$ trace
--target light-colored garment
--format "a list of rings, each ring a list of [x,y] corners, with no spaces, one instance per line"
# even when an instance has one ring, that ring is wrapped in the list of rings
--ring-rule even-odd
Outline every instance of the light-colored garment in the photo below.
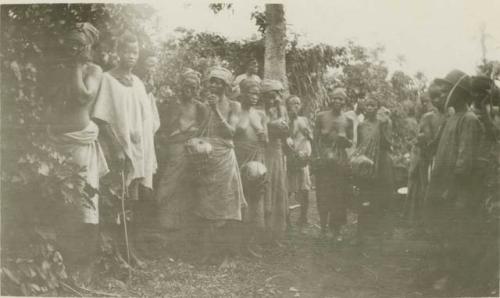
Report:
[[[148,96],[143,83],[135,76],[133,76],[133,84],[129,87],[122,84],[109,73],[104,73],[102,80],[101,87],[98,93],[92,116],[106,122],[111,126],[130,162],[127,163],[126,176],[127,185],[130,185],[131,181],[137,179],[146,187],[152,188],[152,178],[157,169],[157,162],[154,145],[154,135],[159,127],[159,120],[158,113],[154,101],[154,97]]]
[[[70,156],[72,162],[82,167],[85,167],[85,171],[83,174],[88,184],[97,190],[99,187],[99,178],[107,174],[109,171],[103,152],[97,140],[99,130],[96,124],[91,121],[87,127],[80,131],[71,132],[60,134],[53,134],[48,128],[49,137],[52,144],[62,153]],[[67,215],[74,219],[84,223],[99,224],[98,194],[91,198],[94,207],[85,206],[82,201],[75,210],[74,214]]]

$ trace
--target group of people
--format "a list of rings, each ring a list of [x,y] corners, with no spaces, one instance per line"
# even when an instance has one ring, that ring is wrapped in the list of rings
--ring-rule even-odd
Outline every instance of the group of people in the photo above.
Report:
[[[438,251],[430,255],[428,265],[433,271],[430,275],[433,279],[432,287],[437,291],[456,290],[455,295],[472,295],[476,289],[486,288],[485,284],[498,282],[498,215],[492,212],[498,202],[499,139],[498,88],[494,83],[495,71],[498,75],[498,69],[493,69],[491,76],[470,76],[459,70],[453,70],[443,78],[435,79],[429,87],[430,110],[420,118],[418,135],[412,153],[412,161],[409,173],[408,213],[409,219],[439,247]]]
[[[261,78],[256,74],[257,62],[251,61],[248,72],[234,79],[231,71],[222,67],[211,68],[205,77],[195,70],[187,69],[180,76],[176,90],[176,98],[168,103],[162,116],[157,111],[151,76],[136,77],[133,73],[139,58],[139,43],[135,36],[125,32],[118,40],[117,53],[119,57],[118,65],[105,72],[91,61],[91,49],[98,39],[99,33],[90,23],[79,23],[64,40],[71,58],[65,78],[55,97],[49,129],[50,140],[63,152],[71,156],[73,162],[85,168],[85,177],[92,187],[99,189],[99,180],[110,172],[121,179],[127,199],[127,207],[133,210],[143,200],[154,200],[157,211],[157,225],[165,231],[186,231],[186,245],[200,247],[206,261],[220,254],[247,253],[255,257],[262,256],[264,245],[282,246],[289,216],[289,201],[294,197],[300,204],[299,226],[306,226],[310,194],[314,180],[322,238],[342,242],[342,227],[347,221],[347,209],[358,191],[358,240],[362,241],[368,235],[381,232],[380,223],[387,212],[395,190],[392,158],[392,124],[390,112],[371,97],[356,103],[349,99],[344,89],[336,88],[328,91],[329,108],[316,114],[314,126],[301,113],[302,103],[298,96],[285,96],[285,90],[281,81]],[[442,79],[435,79],[429,89],[432,108],[420,118],[419,132],[412,154],[409,188],[409,215],[417,222],[433,223],[432,229],[451,234],[442,224],[444,215],[453,216],[445,223],[454,225],[455,233],[465,233],[473,209],[480,213],[481,196],[489,161],[493,158],[494,130],[486,101],[487,92],[473,92],[471,77],[459,71],[454,71]],[[99,203],[95,194],[92,207],[71,208],[58,236],[67,252],[76,247],[74,237],[88,242],[88,236],[98,229]],[[208,81],[205,98],[199,98],[203,80]],[[129,230],[133,238],[138,229],[132,220]],[[159,141],[154,139],[157,132],[165,137]],[[151,58],[147,67],[154,67],[155,57]],[[136,264],[141,265],[139,258],[132,254]]]

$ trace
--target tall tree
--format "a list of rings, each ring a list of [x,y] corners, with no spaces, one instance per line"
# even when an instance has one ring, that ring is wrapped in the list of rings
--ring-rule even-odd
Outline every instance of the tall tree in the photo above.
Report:
[[[264,73],[264,78],[279,80],[284,84],[286,90],[288,91],[288,82],[286,74],[286,34],[285,14],[283,4],[266,4],[265,9],[266,24],[265,35],[265,50]]]

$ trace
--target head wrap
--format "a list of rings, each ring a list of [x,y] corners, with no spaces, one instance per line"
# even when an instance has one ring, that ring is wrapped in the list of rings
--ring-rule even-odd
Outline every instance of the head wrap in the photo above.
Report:
[[[261,83],[261,92],[266,93],[264,92],[275,91],[283,91],[284,89],[283,84],[279,81],[278,80],[264,79]]]
[[[182,82],[187,81],[194,83],[198,88],[200,84],[200,82],[201,74],[198,72],[192,69],[188,68],[181,76],[181,80]]]
[[[329,97],[332,99],[335,98],[340,98],[347,99],[347,95],[345,89],[343,88],[336,88],[332,90]]]
[[[69,40],[74,40],[86,45],[91,44],[93,44],[97,42],[99,38],[99,31],[91,24],[87,22],[83,22],[85,23],[77,23],[75,24],[73,29],[69,31],[66,38]]]
[[[255,87],[259,88],[259,92],[260,90],[260,83],[254,79],[252,78],[246,78],[241,81],[239,85],[241,93],[247,93],[250,89]]]
[[[208,79],[210,80],[212,78],[216,78],[220,79],[225,82],[226,85],[229,86],[231,85],[233,80],[233,76],[231,72],[227,69],[222,67],[214,67],[209,73]]]

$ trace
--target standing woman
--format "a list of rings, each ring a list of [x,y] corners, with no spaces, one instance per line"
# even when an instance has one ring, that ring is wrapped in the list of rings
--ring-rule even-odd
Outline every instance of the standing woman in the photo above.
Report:
[[[82,176],[88,184],[94,188],[99,190],[99,181],[109,170],[102,150],[98,142],[99,129],[95,122],[91,120],[90,111],[96,99],[96,95],[100,87],[102,78],[102,69],[91,62],[91,48],[97,41],[99,37],[99,31],[89,23],[77,23],[64,38],[67,62],[60,75],[61,79],[57,80],[55,92],[49,108],[49,118],[48,135],[50,142],[57,151],[68,156],[70,163],[84,169]],[[56,231],[57,241],[71,274],[89,267],[92,259],[98,251],[99,223],[99,200],[97,192],[90,199],[93,207],[89,207],[83,198],[71,204],[63,204]]]
[[[220,239],[231,226],[230,221],[241,221],[242,217],[241,210],[246,207],[238,164],[235,156],[233,139],[241,108],[240,103],[230,100],[227,96],[231,89],[232,79],[232,73],[227,69],[220,67],[216,67],[209,72],[209,92],[208,99],[209,113],[207,123],[203,131],[204,142],[208,142],[212,148],[206,163],[206,174],[200,176],[198,182],[199,200],[195,208],[195,213],[203,220],[203,240],[205,260],[213,253],[227,246],[227,239]],[[214,247],[218,240],[222,242],[220,247]]]
[[[268,122],[267,126],[269,135],[269,142],[266,149],[266,166],[268,170],[269,184],[264,198],[265,222],[267,235],[273,242],[279,246],[281,245],[280,240],[284,237],[284,233],[286,229],[286,220],[288,208],[288,200],[287,177],[282,146],[284,141],[288,136],[288,119],[285,107],[282,104],[282,92],[284,89],[281,82],[274,80],[265,79],[261,84],[261,91],[265,106],[265,110],[268,118]]]
[[[160,157],[163,162],[160,166],[162,169],[156,198],[159,204],[159,220],[161,228],[168,230],[175,230],[192,228],[193,220],[192,214],[195,201],[195,193],[192,186],[192,175],[185,151],[185,142],[191,138],[199,136],[208,116],[208,107],[197,100],[200,84],[200,74],[190,69],[181,75],[179,90],[180,94],[179,99],[169,102],[159,133],[166,137],[161,145],[165,156]]]
[[[314,137],[315,141],[315,171],[317,204],[320,220],[322,237],[326,237],[329,229],[336,241],[342,241],[341,232],[341,227],[347,223],[347,208],[348,200],[351,194],[350,171],[347,150],[352,145],[351,140],[352,122],[341,112],[347,99],[345,92],[341,89],[335,89],[328,95],[331,100],[331,105],[329,110],[321,112],[317,115]]]
[[[247,78],[240,82],[239,87],[241,93],[239,97],[242,108],[236,130],[234,139],[236,156],[242,173],[243,190],[248,204],[248,208],[244,210],[243,217],[246,230],[244,237],[245,249],[252,255],[259,257],[259,254],[249,246],[260,240],[264,227],[264,202],[263,197],[265,193],[264,177],[253,177],[251,171],[259,169],[251,169],[252,161],[255,167],[256,162],[265,165],[265,152],[267,141],[267,119],[265,113],[254,108],[258,103],[260,92],[260,82],[251,78]]]

